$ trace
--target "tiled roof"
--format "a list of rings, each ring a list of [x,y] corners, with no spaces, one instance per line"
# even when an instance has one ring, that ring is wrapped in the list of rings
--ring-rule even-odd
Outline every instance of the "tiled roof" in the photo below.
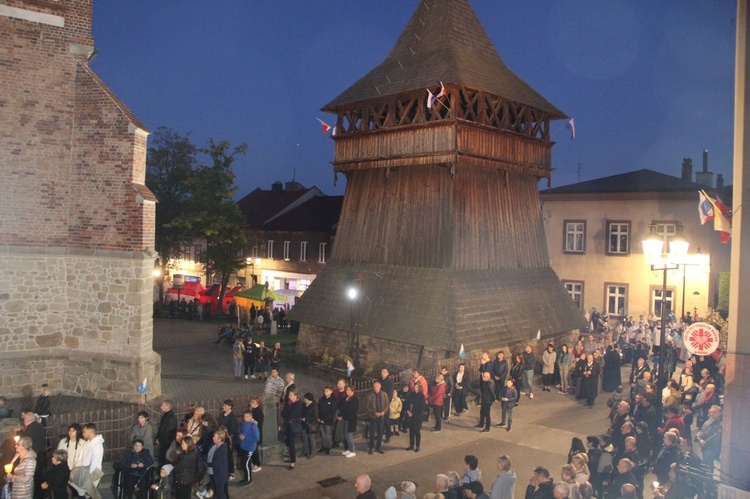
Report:
[[[351,306],[344,293],[359,272],[363,276],[361,309],[357,318],[362,335],[457,352],[463,343],[467,350],[494,348],[536,336],[538,329],[544,337],[584,327],[585,321],[551,268],[507,270],[485,270],[467,271],[393,266],[336,261],[328,264],[298,301],[288,317],[293,320],[342,331],[352,331]],[[544,301],[539,301],[538,296],[546,296]]]
[[[242,198],[237,203],[247,222],[247,227],[251,229],[259,229],[263,228],[264,224],[304,196],[309,195],[323,195],[315,186],[311,188],[304,188],[292,191],[281,190],[277,192],[270,190],[264,190],[257,188]]]
[[[701,184],[684,180],[680,178],[646,169],[635,171],[553,188],[540,190],[540,194],[570,194],[603,193],[648,192],[696,192],[701,189],[712,191]]]
[[[325,232],[335,231],[335,227],[339,220],[343,200],[343,196],[316,196],[284,214],[263,225],[263,230],[292,231]]]
[[[340,106],[414,90],[430,88],[437,89],[441,81],[445,84],[457,84],[476,89],[548,112],[553,119],[565,117],[563,113],[516,75],[506,66],[467,0],[422,0],[388,56],[383,62],[322,108],[327,111],[333,111]]]

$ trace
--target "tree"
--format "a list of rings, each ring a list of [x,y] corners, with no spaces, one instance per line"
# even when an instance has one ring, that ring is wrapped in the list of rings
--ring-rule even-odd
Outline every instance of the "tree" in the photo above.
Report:
[[[197,236],[205,239],[207,244],[206,249],[200,256],[200,261],[205,265],[207,281],[216,273],[220,276],[219,310],[221,313],[229,277],[245,266],[243,251],[249,244],[244,217],[233,199],[235,189],[232,165],[237,155],[247,153],[247,144],[243,143],[234,147],[227,141],[216,142],[210,137],[208,148],[199,150],[208,156],[210,164],[199,167],[190,181],[193,191],[189,215],[183,219],[183,223],[195,230]]]
[[[190,227],[183,224],[175,224],[176,220],[186,216],[193,193],[194,185],[193,180],[197,149],[190,141],[187,136],[183,136],[166,127],[159,127],[151,139],[152,146],[148,150],[146,168],[146,184],[159,201],[156,207],[155,236],[155,248],[160,257],[161,276],[159,282],[159,301],[163,304],[163,283],[168,261],[179,256],[182,247],[192,240],[194,234]]]

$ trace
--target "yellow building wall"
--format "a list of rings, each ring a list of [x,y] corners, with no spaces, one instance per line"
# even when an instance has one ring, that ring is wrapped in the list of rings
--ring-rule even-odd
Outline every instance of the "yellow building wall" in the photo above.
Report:
[[[638,195],[641,199],[628,199],[627,195],[591,196],[590,200],[579,194],[575,200],[546,199],[542,194],[544,224],[552,266],[562,281],[584,281],[582,310],[589,312],[593,306],[600,311],[606,310],[606,284],[625,284],[627,288],[626,310],[628,314],[636,317],[653,313],[651,301],[652,288],[662,289],[662,271],[652,271],[645,261],[640,241],[648,235],[650,221],[679,222],[685,227],[683,233],[690,243],[689,254],[695,254],[700,250],[710,265],[691,265],[667,272],[667,288],[673,290],[673,310],[678,316],[683,313],[682,303],[684,298],[684,312],[696,310],[703,317],[715,300],[719,272],[728,270],[729,247],[720,244],[718,234],[711,223],[701,227],[698,212],[698,195],[696,191],[694,200],[642,199],[643,193]],[[606,255],[607,221],[630,221],[630,253],[626,256]],[[564,254],[565,221],[582,220],[586,222],[584,254]]]

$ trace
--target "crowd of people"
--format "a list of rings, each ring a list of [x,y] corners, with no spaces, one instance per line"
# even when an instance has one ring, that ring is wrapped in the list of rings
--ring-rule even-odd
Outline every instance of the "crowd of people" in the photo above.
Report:
[[[430,380],[417,368],[402,381],[383,368],[367,390],[360,393],[342,377],[335,386],[326,386],[320,398],[297,388],[294,372],[281,375],[282,355],[278,342],[271,350],[253,339],[253,330],[236,331],[230,324],[222,327],[219,337],[231,335],[235,379],[255,379],[264,382],[264,395],[278,402],[280,430],[287,448],[287,469],[296,469],[300,441],[303,459],[335,454],[354,459],[358,452],[383,454],[391,440],[407,433],[401,448],[413,452],[421,452],[423,424],[432,421],[431,432],[442,432],[444,420],[466,413],[470,394],[480,407],[476,429],[488,433],[493,428],[491,408],[498,401],[502,420],[493,426],[511,432],[514,409],[525,395],[531,402],[535,396],[535,370],[541,367],[541,391],[572,395],[593,408],[600,392],[608,392],[610,427],[606,434],[575,437],[557,481],[546,466],[537,466],[524,493],[527,498],[643,497],[645,475],[655,475],[654,497],[691,498],[702,490],[720,457],[724,367],[722,351],[708,357],[686,357],[684,367],[677,373],[678,353],[670,341],[665,347],[666,388],[658,392],[658,349],[654,342],[656,327],[630,321],[619,329],[583,336],[572,345],[549,343],[539,353],[531,343],[518,352],[483,352],[477,372],[469,372],[463,363],[452,373],[445,366]],[[228,483],[237,477],[239,486],[251,485],[253,473],[261,471],[258,451],[263,441],[263,400],[255,396],[248,407],[236,414],[232,400],[226,400],[219,415],[208,414],[203,407],[192,407],[179,423],[168,400],[163,401],[156,433],[147,412],[141,411],[129,434],[132,445],[116,466],[124,498],[142,497],[149,488],[159,499],[201,497],[228,498]],[[13,497],[41,499],[44,489],[65,490],[97,499],[104,443],[93,424],[71,426],[48,462],[43,423],[50,410],[46,385],[34,411],[23,411],[24,428],[7,482],[14,484]],[[448,472],[435,475],[435,489],[419,495],[438,498],[513,497],[516,477],[507,454],[497,458],[498,475],[485,491],[476,456],[465,456],[463,473]],[[384,491],[386,497],[416,498],[417,484],[406,480]],[[367,474],[356,478],[357,497],[375,497]],[[623,381],[621,364],[631,362],[630,376]],[[365,441],[353,439],[358,427],[365,427]]]

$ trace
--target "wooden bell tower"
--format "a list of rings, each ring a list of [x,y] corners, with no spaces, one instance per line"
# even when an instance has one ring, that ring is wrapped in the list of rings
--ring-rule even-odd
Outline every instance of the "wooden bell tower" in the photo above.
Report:
[[[387,359],[413,365],[452,356],[463,345],[467,351],[505,346],[536,336],[538,329],[546,337],[583,327],[585,322],[549,264],[538,193],[538,181],[551,175],[550,121],[566,116],[506,67],[467,0],[424,0],[419,6],[386,59],[322,109],[336,114],[334,173],[347,176],[345,197],[330,264],[312,284],[292,311],[292,318],[301,322],[300,344],[313,354],[324,349],[353,353],[370,364]],[[361,289],[358,300],[347,302],[345,290],[351,284]]]

